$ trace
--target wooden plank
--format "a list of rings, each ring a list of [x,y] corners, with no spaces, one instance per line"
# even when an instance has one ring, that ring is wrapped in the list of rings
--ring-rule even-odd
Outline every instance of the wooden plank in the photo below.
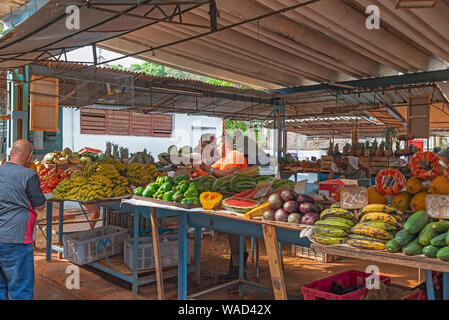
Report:
[[[271,225],[267,225],[263,224],[263,231],[265,243],[268,259],[270,271],[274,294],[276,300],[287,300],[287,293],[284,278],[281,262],[281,260],[278,243],[276,235],[276,228]]]
[[[386,263],[421,269],[443,272],[449,272],[449,263],[438,259],[428,258],[424,256],[408,256],[402,253],[390,253],[386,251],[360,249],[358,248],[340,245],[333,245],[331,246],[312,243],[311,248],[324,253],[354,258],[369,261],[373,261],[381,263]]]
[[[153,250],[155,262],[155,267],[157,283],[158,299],[160,300],[164,300],[164,289],[162,273],[162,267],[160,249],[160,245],[158,227],[158,222],[157,217],[156,208],[152,207],[150,208],[151,218],[152,234],[153,246]]]

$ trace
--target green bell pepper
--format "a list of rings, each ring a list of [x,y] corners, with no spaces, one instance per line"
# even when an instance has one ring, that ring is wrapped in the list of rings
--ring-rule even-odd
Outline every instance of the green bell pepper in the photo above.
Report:
[[[150,198],[154,196],[156,192],[157,191],[150,187],[147,187],[147,189],[146,187],[144,191],[143,189],[142,195],[146,197],[150,197]]]
[[[163,195],[163,200],[166,201],[173,201],[173,199],[174,191],[167,191],[169,192],[165,192]]]
[[[166,182],[162,184],[161,188],[163,192],[165,192],[172,191],[173,187],[173,186],[170,182]]]
[[[141,196],[143,193],[144,189],[142,187],[138,187],[136,188],[135,188],[133,192],[135,196],[136,195]]]
[[[199,196],[199,191],[195,185],[191,184],[184,194],[185,199],[186,198],[197,197]]]
[[[174,183],[174,179],[172,177],[168,176],[164,176],[162,180],[163,184],[164,183],[170,182],[168,183],[172,184]]]
[[[190,205],[192,205],[199,204],[199,200],[198,197],[187,197],[183,199],[182,198],[181,204]]]
[[[189,185],[183,182],[182,182],[178,185],[177,190],[182,192],[183,193],[187,191],[189,187]]]
[[[177,177],[177,178],[174,179],[174,184],[176,184],[177,185],[186,180],[189,180],[189,175],[185,174],[187,175],[182,175]]]

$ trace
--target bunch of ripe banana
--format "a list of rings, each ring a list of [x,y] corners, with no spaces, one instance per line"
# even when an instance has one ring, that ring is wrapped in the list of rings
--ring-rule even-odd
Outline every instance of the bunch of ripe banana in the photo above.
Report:
[[[120,162],[113,158],[108,158],[100,163],[105,164],[110,164],[114,166],[117,170],[118,172],[122,174],[123,173],[126,171],[126,165]]]
[[[97,162],[88,162],[84,167],[82,173],[83,176],[87,178],[89,178],[96,173],[99,163]]]
[[[100,163],[97,168],[96,173],[104,176],[110,179],[116,178],[116,177],[120,176],[119,172],[118,171],[115,167],[115,166],[110,164],[106,164]]]
[[[132,191],[129,185],[129,183],[128,179],[122,176],[118,176],[118,177],[112,179],[112,183],[114,184],[113,191],[114,197],[121,196],[123,195],[132,193]]]
[[[351,246],[366,249],[381,250],[385,249],[385,246],[388,240],[392,239],[396,233],[401,227],[401,225],[393,214],[396,210],[386,205],[376,204],[372,204],[363,208],[359,215],[359,223],[353,227],[346,243]]]
[[[319,243],[328,245],[341,244],[346,242],[351,229],[355,224],[355,216],[351,211],[337,207],[335,204],[332,207],[321,212],[320,220],[316,221],[314,226],[312,229],[312,239]]]
[[[130,183],[137,186],[142,185],[146,185],[149,183],[154,181],[160,175],[157,169],[154,164],[142,164],[137,162],[133,162],[127,165],[126,175]]]

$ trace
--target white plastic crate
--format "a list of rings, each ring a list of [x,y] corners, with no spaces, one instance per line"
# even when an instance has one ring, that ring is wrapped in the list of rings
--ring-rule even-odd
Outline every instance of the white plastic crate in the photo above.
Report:
[[[159,235],[160,243],[160,247],[161,263],[162,267],[178,266],[178,255],[179,249],[178,234],[170,234],[168,235]],[[144,270],[153,269],[155,266],[152,236],[138,238],[138,255],[137,260],[138,270]],[[124,264],[133,270],[133,252],[134,239],[128,237],[124,242]],[[190,263],[190,239],[188,239],[187,248],[187,263]]]
[[[89,263],[123,253],[123,243],[127,236],[128,231],[125,228],[109,225],[104,227],[96,228],[91,230],[76,232],[63,235],[64,258],[76,264],[81,265]]]

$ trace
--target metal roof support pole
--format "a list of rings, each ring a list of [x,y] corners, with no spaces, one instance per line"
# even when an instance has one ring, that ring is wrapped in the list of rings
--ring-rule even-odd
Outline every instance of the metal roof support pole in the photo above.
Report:
[[[13,142],[19,139],[28,140],[29,96],[29,66],[16,69],[7,73],[7,87],[9,91],[7,105],[7,113],[12,117],[8,122],[7,127],[6,150],[7,157],[8,155],[9,157]],[[18,80],[21,83],[17,83]]]
[[[274,136],[273,139],[273,146],[275,158],[277,159],[276,172],[276,176],[280,178],[280,167],[279,165],[283,156],[285,152],[285,105],[283,100],[273,100],[273,111],[274,116],[273,131]]]

